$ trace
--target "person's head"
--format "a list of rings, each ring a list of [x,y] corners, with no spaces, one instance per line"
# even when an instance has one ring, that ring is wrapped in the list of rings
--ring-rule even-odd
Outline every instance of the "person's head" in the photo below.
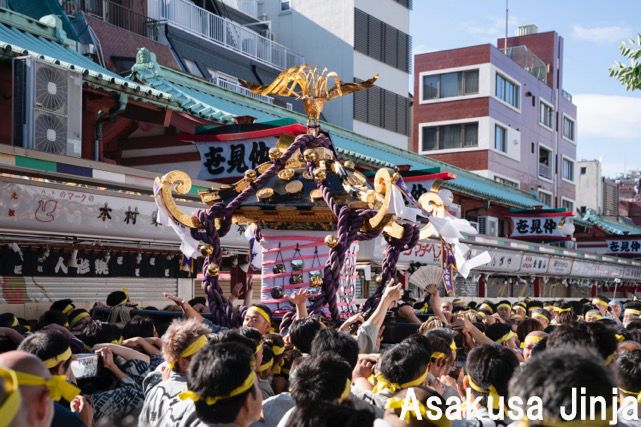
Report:
[[[118,290],[110,293],[107,297],[106,304],[110,307],[114,307],[119,305],[128,303],[129,301],[128,294],[122,290]]]
[[[526,335],[523,342],[523,356],[525,361],[527,362],[533,354],[533,350],[548,334],[540,330],[537,331],[533,331]]]
[[[524,318],[527,316],[527,305],[526,303],[521,301],[516,303],[512,306],[512,310],[514,314],[517,314]]]
[[[3,389],[5,397],[9,386],[17,388],[14,392],[19,394],[22,404],[13,423],[9,424],[7,419],[0,420],[5,425],[11,426],[50,427],[54,414],[54,405],[49,391],[45,385],[34,385],[20,384],[21,375],[28,374],[46,380],[50,378],[51,374],[38,357],[30,353],[22,351],[12,351],[0,355],[0,376],[4,380]],[[12,381],[8,381],[7,369],[11,371],[14,376]],[[17,423],[20,419],[24,423]],[[14,385],[9,383],[15,381]]]
[[[97,344],[108,343],[115,343],[119,342],[122,336],[122,332],[118,326],[114,324],[96,321],[89,321],[80,332],[80,339],[88,346],[92,347]]]
[[[345,333],[341,333],[334,329],[327,328],[319,331],[316,335],[312,342],[310,354],[313,356],[318,356],[324,354],[336,354],[342,358],[354,369],[358,360],[359,349],[357,341],[351,336]]]
[[[482,311],[488,315],[494,314],[495,312],[495,308],[494,304],[490,301],[488,300],[484,300],[478,307],[478,311]]]
[[[126,323],[123,329],[122,334],[124,339],[127,339],[135,337],[142,337],[144,338],[157,337],[157,333],[153,322],[151,319],[144,317],[136,316]]]
[[[441,304],[441,310],[444,312],[451,313],[453,309],[453,305],[451,301],[449,300],[443,300]]]
[[[80,308],[76,308],[78,309],[74,309],[68,313],[69,324],[69,328],[73,330],[78,331],[82,329],[86,324],[92,320],[90,314],[87,310]]]
[[[624,307],[623,318],[623,323],[626,328],[633,322],[641,318],[641,301],[631,301],[633,302],[626,303]]]
[[[310,353],[312,343],[317,333],[321,330],[322,326],[318,319],[311,317],[307,317],[293,321],[289,329],[289,334],[292,344],[303,353]]]
[[[68,320],[67,315],[66,315],[60,311],[54,310],[49,310],[44,312],[39,319],[38,324],[38,329],[41,329],[48,325],[52,324],[56,324],[65,327],[69,327]]]
[[[573,304],[569,302],[564,302],[555,307],[555,311],[556,315],[555,319],[557,324],[561,325],[575,321],[575,312]]]
[[[340,357],[332,354],[321,355],[305,357],[292,372],[290,376],[290,393],[295,402],[297,407],[303,407],[312,406],[320,402],[338,403],[348,398],[350,390],[352,369],[348,363]]]
[[[24,339],[19,346],[18,350],[32,354],[40,359],[52,375],[67,375],[71,363],[72,353],[68,338],[60,332],[51,330],[47,330],[37,332]]]
[[[547,347],[548,349],[571,345],[583,347],[589,347],[599,353],[607,363],[611,363],[615,356],[617,348],[617,341],[614,332],[609,328],[597,322],[593,323],[573,322],[567,324],[561,325],[549,334],[547,341]]]
[[[193,358],[207,343],[207,335],[211,332],[204,324],[192,319],[178,319],[173,321],[161,339],[162,347],[161,351],[164,358],[168,363],[170,368],[180,374],[185,374]]]
[[[319,404],[303,408],[296,407],[289,417],[285,427],[334,427],[338,426],[345,427],[370,427],[374,424],[375,416],[369,409],[356,409],[350,404],[345,403],[341,404],[335,404],[324,402],[320,402]]]
[[[517,348],[516,342],[517,336],[512,330],[511,326],[509,324],[501,323],[494,323],[493,325],[488,325],[485,331],[485,335],[493,341],[501,345],[512,348]]]
[[[502,346],[485,344],[476,347],[470,351],[467,357],[466,364],[466,368],[467,376],[464,381],[465,388],[469,387],[473,395],[478,396],[482,396],[481,405],[488,405],[487,397],[491,394],[491,390],[495,389],[499,396],[507,396],[508,392],[508,384],[510,379],[519,365],[518,360],[512,350]],[[500,402],[492,401],[493,408]]]
[[[530,333],[534,331],[541,331],[544,329],[539,321],[530,318],[524,320],[517,325],[516,333],[521,344],[525,341],[525,337]]]
[[[257,365],[257,372],[258,376],[262,379],[271,379],[273,374],[274,364],[274,356],[271,344],[265,343],[263,345],[263,351],[260,365]]]
[[[509,397],[519,397],[524,403],[535,396],[543,400],[543,412],[541,416],[550,423],[561,420],[561,408],[577,408],[577,414],[589,413],[590,407],[583,406],[583,398],[576,399],[577,391],[581,389],[581,396],[586,396],[585,402],[590,404],[592,397],[603,397],[607,403],[612,401],[612,389],[615,384],[609,372],[599,357],[584,347],[569,347],[549,349],[531,358],[528,363],[515,373],[509,384]],[[597,405],[595,409],[598,418],[601,405]]]
[[[61,312],[66,315],[70,315],[69,314],[75,307],[71,299],[61,299],[63,300],[58,300],[52,303],[51,307],[50,305],[50,310],[53,310]]]
[[[531,318],[536,320],[541,324],[542,328],[543,329],[547,328],[550,324],[552,317],[551,313],[547,310],[542,308],[538,308],[533,310]]]
[[[602,316],[604,316],[607,312],[610,300],[607,297],[603,296],[597,296],[592,299],[592,305],[596,307]]]
[[[254,304],[247,309],[245,315],[244,314],[243,326],[247,327],[251,327],[257,329],[261,335],[268,333],[271,327],[271,320],[272,314],[270,309],[266,306],[262,304]]]
[[[616,300],[611,300],[609,303],[609,310],[613,317],[620,319],[623,312],[623,305],[621,301],[614,299]]]
[[[404,389],[398,392],[394,395],[386,402],[385,409],[384,420],[395,427],[399,426],[416,427],[435,427],[449,424],[445,415],[446,411],[446,400],[433,389],[422,386],[417,386],[410,389]],[[413,405],[415,404],[421,414],[422,421],[417,420],[415,410],[407,410],[404,419],[400,418],[405,400]],[[443,415],[441,419],[442,423],[432,423],[436,414],[425,405],[429,398],[431,406],[437,406]]]
[[[380,366],[380,375],[388,382],[399,385],[395,388],[405,388],[416,385],[420,385],[425,381],[428,371],[428,365],[431,355],[428,353],[423,345],[415,341],[408,340],[395,345],[388,349],[381,355]],[[384,385],[378,389],[375,387],[374,392],[383,391]]]
[[[508,322],[510,319],[512,312],[512,308],[511,303],[507,300],[500,300],[496,307],[496,310],[499,315],[504,321]]]
[[[584,318],[586,322],[591,323],[603,319],[603,317],[599,309],[590,309],[585,313]]]
[[[195,311],[201,314],[206,314],[210,312],[208,307],[207,302],[205,297],[196,297],[188,302],[189,305],[194,308]]]
[[[241,427],[246,427],[261,418],[262,393],[259,388],[255,368],[254,349],[237,342],[226,342],[206,345],[193,359],[189,367],[187,379],[188,391],[180,397],[195,399],[194,404],[198,418],[205,423],[212,424],[234,423]]]
[[[622,398],[626,396],[638,396],[641,391],[641,349],[637,350],[627,351],[620,353],[613,365],[617,385]]]
[[[414,339],[429,355],[429,363],[428,365],[430,373],[436,377],[447,374],[449,371],[450,362],[454,359],[452,352],[451,345],[452,342],[450,337],[446,338],[439,334],[432,331],[429,331],[422,342],[416,339],[423,336],[417,334]]]

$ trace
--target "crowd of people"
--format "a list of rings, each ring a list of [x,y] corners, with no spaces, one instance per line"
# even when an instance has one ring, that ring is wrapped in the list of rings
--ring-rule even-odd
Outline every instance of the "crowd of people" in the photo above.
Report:
[[[106,301],[89,311],[75,306],[72,300],[57,301],[36,321],[27,321],[8,313],[0,315],[0,426],[214,426],[259,427],[538,426],[641,426],[638,415],[641,398],[641,301],[621,301],[598,297],[582,300],[467,301],[441,298],[435,286],[429,287],[422,301],[415,302],[406,298],[401,284],[389,283],[375,309],[338,323],[306,311],[307,293],[301,290],[288,297],[296,309],[295,320],[279,329],[268,307],[257,303],[246,308],[242,328],[223,328],[207,319],[207,303],[201,297],[190,301],[166,294],[171,304],[164,308],[144,307],[159,315],[149,316],[133,313],[126,291],[111,292]],[[393,342],[383,341],[385,325],[403,324],[406,334]],[[508,411],[505,402],[517,398],[528,404],[523,411]],[[563,410],[578,404],[576,416],[568,418]],[[542,400],[539,408],[535,408],[534,398]],[[177,319],[165,315],[180,312]]]

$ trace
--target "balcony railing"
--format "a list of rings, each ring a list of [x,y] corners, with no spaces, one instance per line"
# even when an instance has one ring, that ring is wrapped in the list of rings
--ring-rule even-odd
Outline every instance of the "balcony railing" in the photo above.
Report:
[[[185,0],[148,0],[148,14],[153,19],[166,21],[170,24],[190,33],[244,55],[279,70],[304,63],[303,56],[230,20],[218,16]]]
[[[273,105],[275,104],[280,105],[273,97],[253,93],[253,92],[233,81],[214,75],[210,78],[210,82],[220,87],[224,88],[228,90],[233,91],[260,101]],[[288,110],[293,110],[293,105],[290,103],[286,103],[285,106]]]
[[[258,5],[257,0],[221,0],[225,5],[231,7],[244,13],[252,17],[257,18],[258,16]]]
[[[543,82],[547,82],[547,73],[548,71],[546,63],[524,45],[509,47],[507,49],[503,49],[503,53],[526,70],[527,71],[538,79]]]
[[[539,164],[539,176],[542,177],[549,179],[551,179],[552,175],[551,174],[551,170],[550,166],[540,163]]]
[[[144,36],[153,39],[157,39],[158,21],[142,14],[137,13],[117,3],[107,0],[65,0],[63,4],[65,11],[68,15],[74,15],[80,12],[93,16],[113,25]]]

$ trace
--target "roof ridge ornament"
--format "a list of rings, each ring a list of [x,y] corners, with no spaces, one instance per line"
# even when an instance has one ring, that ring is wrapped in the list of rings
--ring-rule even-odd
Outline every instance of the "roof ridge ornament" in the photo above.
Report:
[[[161,70],[156,58],[156,54],[144,47],[139,48],[136,54],[136,61],[132,68],[132,74],[140,73],[147,77],[150,73],[154,76],[159,76]]]
[[[313,67],[307,64],[291,67],[281,72],[273,82],[267,85],[260,85],[239,79],[240,84],[255,93],[266,96],[271,95],[276,95],[295,98],[303,101],[305,111],[308,118],[307,127],[310,134],[318,137],[320,117],[325,103],[332,99],[372,87],[380,75],[376,74],[369,79],[360,83],[342,82],[336,72],[332,72],[324,67],[320,73],[317,66]],[[335,85],[329,88],[329,82],[332,78]]]

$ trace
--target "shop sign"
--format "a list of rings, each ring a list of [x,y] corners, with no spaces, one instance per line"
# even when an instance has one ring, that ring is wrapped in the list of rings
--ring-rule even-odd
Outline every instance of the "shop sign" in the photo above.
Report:
[[[571,221],[565,216],[511,216],[513,224],[511,238],[546,240],[547,239],[561,240],[571,238],[574,228],[569,226]]]
[[[548,274],[561,275],[567,275],[571,273],[573,260],[569,259],[557,258],[552,258],[549,263],[548,270]]]
[[[629,239],[618,239],[610,240],[606,239],[607,249],[605,254],[612,255],[641,255],[641,238],[631,238]]]
[[[522,258],[520,272],[525,273],[545,273],[548,271],[549,257],[547,256],[543,256],[524,254]]]
[[[263,163],[270,161],[269,156],[269,149],[275,147],[278,139],[277,136],[269,136],[261,138],[255,138],[242,140],[226,141],[200,142],[196,144],[200,153],[201,161],[201,167],[198,178],[204,180],[214,180],[224,178],[239,178],[243,176],[245,171],[256,168]]]

